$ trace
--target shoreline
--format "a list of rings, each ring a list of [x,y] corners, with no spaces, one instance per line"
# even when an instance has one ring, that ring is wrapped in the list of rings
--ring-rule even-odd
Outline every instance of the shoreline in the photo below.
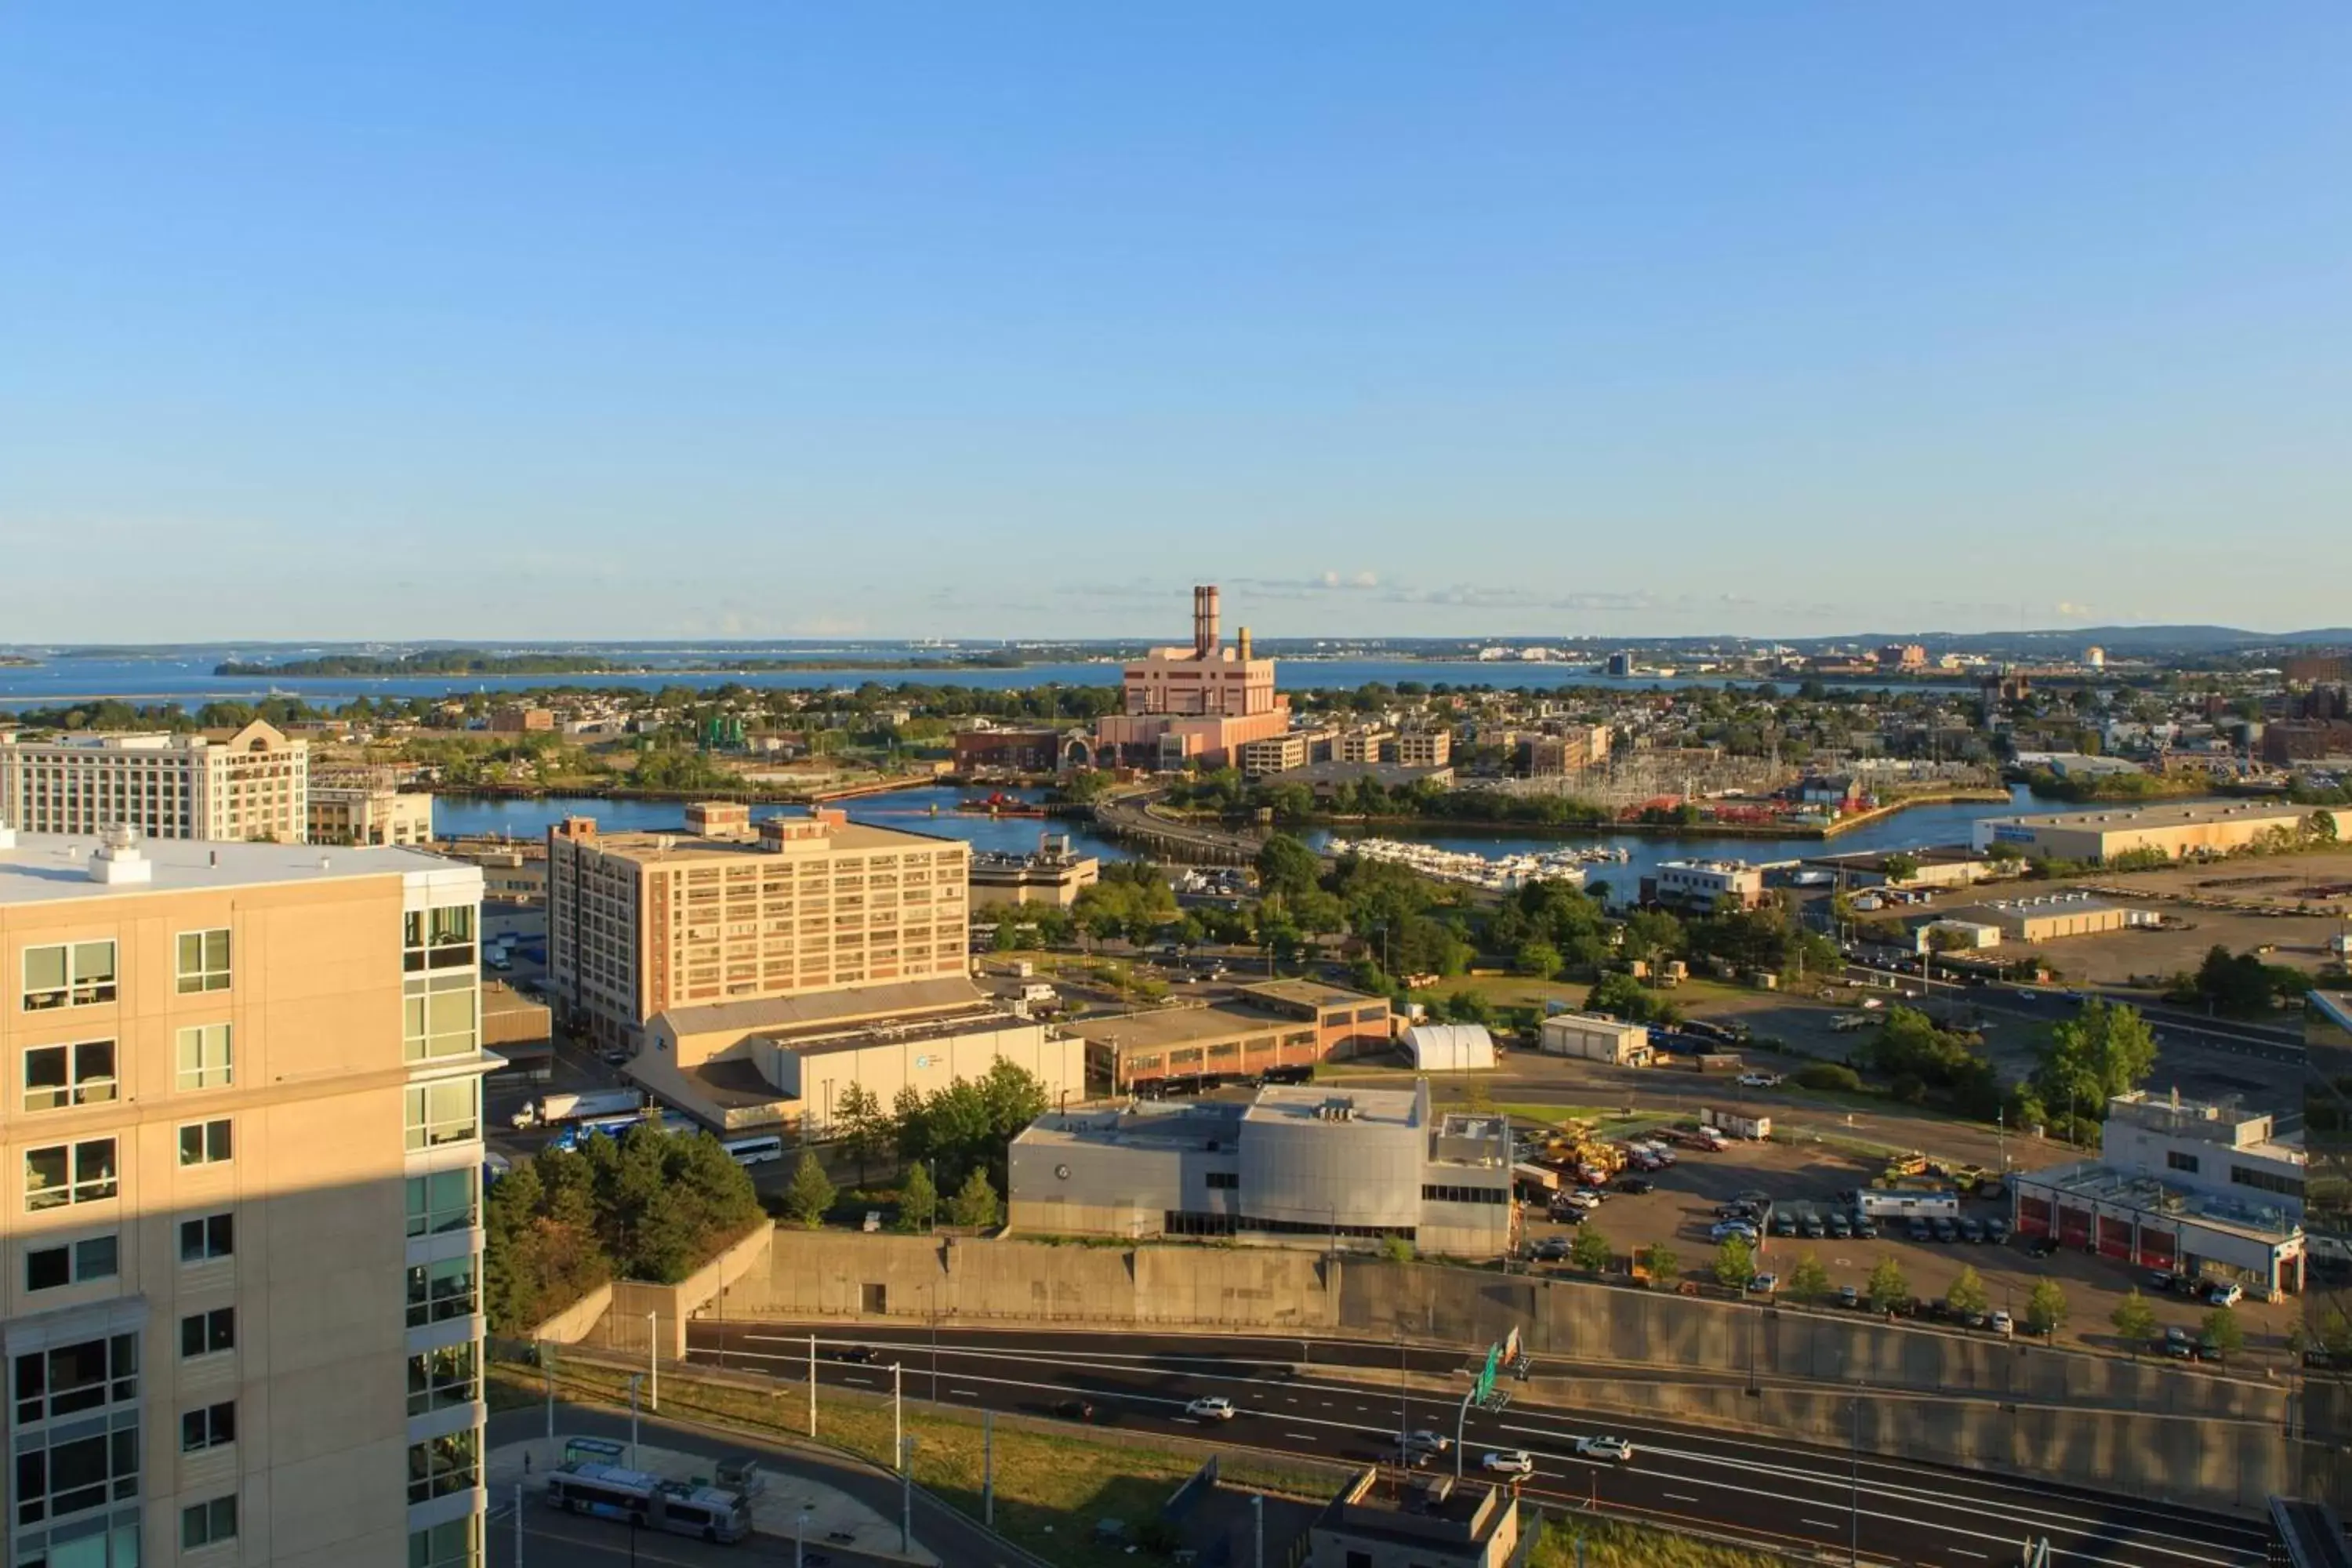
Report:
[[[2006,790],[1962,789],[1907,798],[1818,827],[1703,821],[1690,825],[1605,820],[1592,823],[1559,823],[1467,820],[1440,817],[1350,816],[1318,814],[1277,825],[1277,829],[1304,828],[1387,830],[1500,837],[1539,837],[1568,838],[1629,835],[1666,838],[1747,838],[1799,842],[1827,841],[1852,831],[1890,819],[1913,807],[1958,804],[2007,805],[2011,798]]]

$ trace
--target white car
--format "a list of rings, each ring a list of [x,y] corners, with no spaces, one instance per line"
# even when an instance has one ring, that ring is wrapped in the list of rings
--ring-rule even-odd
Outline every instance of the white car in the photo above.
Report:
[[[1863,1000],[1859,1005],[1864,1010],[1879,1010],[1885,1006],[1885,1001],[1880,998],[1873,997]]]
[[[2242,1287],[2234,1282],[2218,1282],[2210,1287],[2207,1293],[2207,1300],[2210,1304],[2218,1307],[2234,1307],[2242,1300],[2243,1294]]]
[[[1185,1407],[1187,1415],[1206,1420],[1229,1421],[1236,1415],[1237,1410],[1229,1399],[1223,1396],[1207,1396],[1192,1400]]]
[[[1480,1463],[1487,1471],[1519,1476],[1533,1475],[1535,1468],[1532,1457],[1527,1450],[1508,1450],[1485,1453]]]
[[[1740,1074],[1737,1081],[1740,1086],[1753,1088],[1769,1088],[1777,1087],[1782,1079],[1777,1075],[1756,1073]]]
[[[1616,1462],[1631,1461],[1636,1450],[1629,1441],[1613,1436],[1577,1436],[1572,1445],[1574,1451],[1582,1457]]]
[[[1997,1310],[1990,1313],[1989,1323],[1991,1332],[2003,1337],[2013,1336],[2014,1325],[2011,1313]]]

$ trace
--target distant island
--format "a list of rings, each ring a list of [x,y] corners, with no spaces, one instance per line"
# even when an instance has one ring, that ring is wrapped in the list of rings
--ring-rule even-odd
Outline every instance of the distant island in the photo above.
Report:
[[[434,649],[394,658],[338,654],[281,662],[224,661],[214,668],[215,676],[255,678],[392,679],[423,677],[487,677],[569,675],[722,674],[785,671],[942,670],[966,668],[1019,668],[1031,662],[1024,654],[991,652],[939,658],[805,659],[767,658],[655,666],[627,665],[588,655],[555,654],[492,655],[477,649]]]
[[[12,668],[36,668],[43,662],[37,658],[20,655],[0,654],[0,667]]]

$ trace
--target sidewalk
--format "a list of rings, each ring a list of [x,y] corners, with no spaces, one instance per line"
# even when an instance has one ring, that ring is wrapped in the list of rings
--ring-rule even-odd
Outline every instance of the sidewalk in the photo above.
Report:
[[[938,1568],[940,1558],[917,1542],[902,1552],[898,1523],[831,1485],[787,1472],[762,1460],[764,1483],[750,1500],[754,1532],[792,1542],[802,1511],[806,1510],[805,1542],[845,1548],[877,1558]],[[527,1507],[542,1506],[546,1474],[561,1461],[563,1435],[552,1441],[539,1436],[492,1447],[487,1456],[486,1480],[493,1504],[511,1500],[518,1482],[523,1486]],[[623,1465],[666,1479],[709,1482],[716,1468],[709,1457],[642,1442]]]

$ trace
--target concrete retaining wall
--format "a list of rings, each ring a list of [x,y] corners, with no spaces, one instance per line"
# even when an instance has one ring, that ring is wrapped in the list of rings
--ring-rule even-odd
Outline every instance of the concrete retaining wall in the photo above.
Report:
[[[604,1317],[612,1303],[614,1288],[608,1283],[597,1287],[570,1307],[550,1317],[530,1331],[528,1337],[533,1341],[569,1344],[579,1342],[592,1332]]]
[[[605,1289],[609,1308],[589,1327],[564,1341],[617,1351],[644,1352],[650,1335],[658,1337],[658,1353],[665,1358],[682,1361],[687,1353],[687,1321],[748,1275],[765,1279],[771,1268],[772,1222],[765,1221],[677,1285],[665,1285],[636,1281],[618,1281]],[[555,1338],[542,1331],[539,1338]]]

